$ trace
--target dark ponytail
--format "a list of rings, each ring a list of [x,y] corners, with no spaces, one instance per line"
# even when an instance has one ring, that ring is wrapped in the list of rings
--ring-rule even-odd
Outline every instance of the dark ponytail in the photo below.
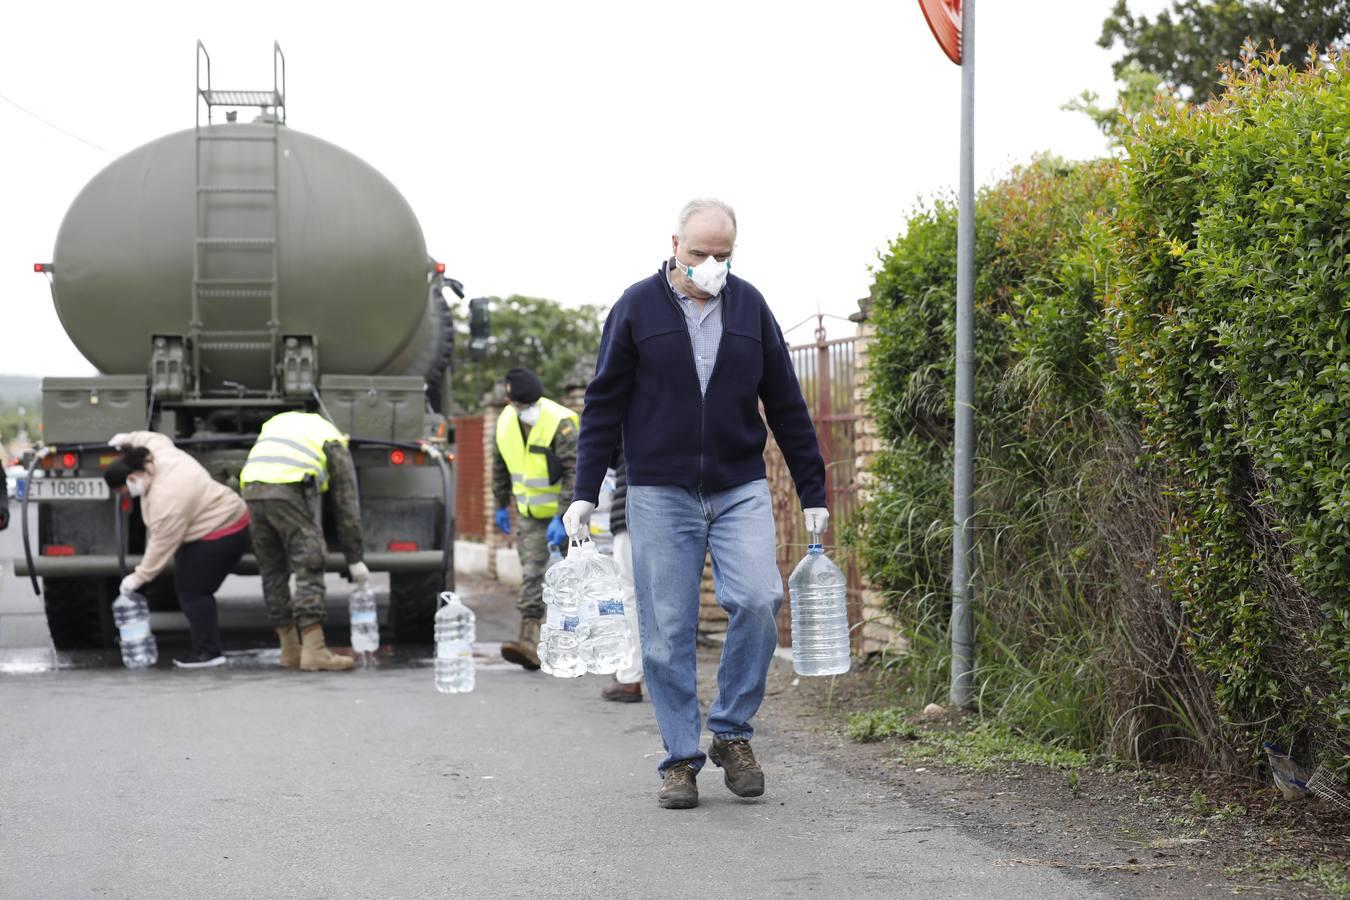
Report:
[[[150,459],[149,449],[142,447],[134,447],[128,449],[106,469],[103,476],[105,481],[112,490],[120,489],[126,484],[127,478],[130,474],[144,472]]]

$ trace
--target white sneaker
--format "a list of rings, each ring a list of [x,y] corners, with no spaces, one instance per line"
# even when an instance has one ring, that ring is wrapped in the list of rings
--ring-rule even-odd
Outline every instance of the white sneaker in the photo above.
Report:
[[[192,669],[199,668],[207,668],[225,666],[227,662],[225,655],[208,656],[194,652],[181,659],[175,658],[173,662],[175,667]]]

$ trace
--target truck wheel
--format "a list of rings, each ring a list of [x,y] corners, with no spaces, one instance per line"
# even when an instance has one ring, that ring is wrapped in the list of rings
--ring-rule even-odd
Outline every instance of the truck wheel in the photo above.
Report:
[[[399,643],[431,643],[433,639],[433,625],[438,595],[444,589],[441,574],[437,572],[420,572],[416,573],[390,573],[390,598],[388,614],[388,623],[392,639]]]
[[[59,652],[65,650],[116,647],[115,632],[111,605],[117,594],[117,580],[104,578],[49,578],[44,578],[43,589],[44,603],[49,630],[55,647]]]

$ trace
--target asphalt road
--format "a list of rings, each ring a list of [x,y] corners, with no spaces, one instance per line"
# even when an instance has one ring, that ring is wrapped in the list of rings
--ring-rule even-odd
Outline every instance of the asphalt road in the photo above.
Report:
[[[124,671],[110,655],[62,658],[54,669],[33,637],[43,621],[22,586],[7,578],[0,599],[0,844],[0,897],[115,897],[768,897],[1081,898],[1098,896],[1086,883],[1050,869],[995,866],[1002,853],[895,797],[894,789],[848,776],[787,728],[777,697],[767,700],[755,742],[770,785],[766,797],[750,802],[731,796],[712,767],[699,778],[703,805],[691,811],[662,811],[655,800],[661,746],[649,704],[615,705],[597,699],[600,678],[557,680],[489,660],[513,620],[507,595],[485,584],[466,586],[467,601],[479,611],[482,663],[473,693],[439,695],[421,652],[402,648],[371,669],[336,675],[279,671],[268,652],[234,651],[228,669]],[[228,644],[257,644],[260,616],[255,579],[238,579],[221,600]],[[0,556],[8,565],[16,530],[0,535]],[[176,641],[167,617],[155,623],[170,651]]]

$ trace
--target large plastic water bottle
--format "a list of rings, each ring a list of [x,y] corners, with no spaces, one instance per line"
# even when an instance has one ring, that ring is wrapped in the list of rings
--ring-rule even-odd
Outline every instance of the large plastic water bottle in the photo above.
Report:
[[[150,629],[149,610],[147,600],[139,593],[122,593],[112,605],[114,620],[119,631],[119,641],[124,664],[129,669],[143,669],[156,665],[158,658],[157,643]]]
[[[475,670],[472,648],[476,635],[476,621],[474,612],[462,603],[455,592],[443,592],[438,596],[442,604],[435,615],[434,623],[436,647],[435,668],[435,684],[438,691],[445,693],[457,693],[473,691]]]
[[[581,587],[582,583],[574,559],[570,561],[564,558],[558,545],[550,545],[550,559],[544,575],[543,588],[543,598],[545,603],[566,613],[571,613],[577,610],[582,599]]]
[[[593,674],[610,674],[632,664],[632,643],[623,600],[623,585],[619,566],[612,557],[601,554],[594,543],[585,543],[578,552],[578,559],[583,585],[583,632],[581,654],[586,664],[586,671]]]
[[[351,646],[354,651],[364,654],[377,652],[380,643],[376,601],[374,593],[367,583],[360,583],[354,588],[349,597],[349,605]]]
[[[582,639],[585,633],[582,628],[580,607],[584,598],[580,559],[575,552],[568,559],[561,556],[560,548],[551,547],[551,560],[544,577],[543,598],[546,604],[546,617],[540,632],[540,642],[537,649],[542,671],[552,676],[567,678],[579,676],[586,672],[586,663],[582,656]]]
[[[792,650],[794,669],[797,674],[807,676],[833,675],[847,672],[850,667],[850,647],[846,600],[846,579],[843,573],[825,554],[821,543],[811,543],[806,554],[789,577],[789,592],[791,600]]]

